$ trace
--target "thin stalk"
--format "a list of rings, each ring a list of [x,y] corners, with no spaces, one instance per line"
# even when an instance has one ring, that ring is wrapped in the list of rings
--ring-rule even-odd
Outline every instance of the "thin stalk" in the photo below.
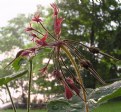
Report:
[[[63,76],[63,80],[66,84],[66,78],[64,74],[59,60],[60,54],[60,52],[56,52],[58,53],[55,53],[56,59],[58,66],[58,67],[60,70]],[[68,85],[68,84],[67,83],[67,85]]]
[[[101,84],[105,85],[106,83],[105,82],[94,69],[89,67],[88,70],[92,73],[93,77],[95,77]]]
[[[79,69],[74,59],[73,58],[73,57],[70,52],[65,46],[61,46],[61,49],[63,49],[67,56],[70,60],[74,67],[76,73],[78,77],[80,85],[83,85],[83,81],[81,76],[80,73]],[[85,107],[85,112],[89,112],[87,101],[86,93],[84,89],[81,87],[82,89],[84,101]]]
[[[64,40],[67,42],[71,45],[71,43],[75,44],[74,43],[82,46],[89,49],[90,47],[85,45],[82,43],[76,41],[70,40]],[[101,51],[98,52],[103,55],[113,59],[117,61],[120,61],[120,59],[118,59],[108,54]]]
[[[108,54],[101,51],[98,52],[103,55],[113,59],[117,61],[120,61],[120,59],[118,59]]]
[[[16,108],[13,101],[9,88],[7,84],[5,85],[9,95],[12,105],[14,112],[18,112],[16,110]]]
[[[53,66],[54,70],[57,70],[57,66],[54,64],[56,64],[56,60],[55,53],[53,53]]]
[[[80,41],[68,40],[64,40],[67,42],[71,44],[71,43],[75,44],[74,43],[82,46],[89,49],[89,47],[84,44],[79,42]]]
[[[62,70],[61,66],[60,67],[59,60],[58,60],[57,52],[55,51],[53,55],[55,57],[53,58],[54,60],[53,61],[54,61],[54,66],[56,70],[60,70],[62,74],[63,77],[62,78],[62,80],[59,79],[58,81],[59,81],[60,83],[63,83],[63,81],[66,83],[65,79],[66,79]],[[56,65],[55,65],[56,62]],[[64,80],[62,81],[62,80]]]
[[[58,53],[55,53],[57,64],[58,62],[58,68],[59,68],[61,72],[63,77],[62,78],[61,84],[62,83],[63,85],[67,84],[65,85],[73,92],[72,90],[66,81],[66,78],[62,69],[62,67],[59,60],[60,54],[60,52],[56,52]],[[83,100],[83,99],[82,98],[82,100]]]
[[[35,29],[33,30],[35,31],[43,36],[45,35]]]
[[[30,64],[29,73],[29,84],[28,97],[27,108],[27,112],[30,112],[30,98],[31,88],[32,76],[32,60],[30,60]]]
[[[81,55],[81,54],[78,49],[77,50],[74,46],[66,44],[66,45],[70,50],[71,48],[71,51],[75,52],[72,54],[76,54],[77,57],[81,60],[81,59],[85,59],[85,57]]]
[[[40,23],[40,24],[44,30],[48,32],[50,36],[56,40],[58,40],[46,29],[42,23]]]
[[[50,54],[49,59],[46,66],[48,66],[50,62],[50,61],[52,58],[54,52],[54,48]]]
[[[63,60],[61,54],[60,56],[61,62],[67,70],[67,71],[71,76],[72,74],[73,79],[74,78],[73,74],[70,70],[66,65]]]
[[[68,68],[63,60],[61,54],[60,56],[61,62],[67,70],[67,71],[73,79],[73,80],[77,82],[74,75],[72,74],[75,74],[71,72],[69,68]]]
[[[80,84],[76,79],[72,72],[71,72],[64,62],[60,54],[60,58],[62,63],[65,67],[67,70],[67,71],[71,76],[76,83]],[[83,85],[80,86],[85,90],[86,94],[87,93]]]
[[[85,57],[81,55],[81,52],[74,46],[69,43],[69,46],[68,44],[66,45],[72,48],[70,49],[74,49],[77,54],[79,54],[80,57],[84,59]]]
[[[89,72],[91,72],[93,76],[103,84],[105,84],[105,83],[98,74],[93,67],[88,68]],[[73,47],[73,49],[75,49],[75,52],[79,54],[77,56],[80,62],[81,61],[81,58],[80,58],[81,56],[80,56],[80,53],[79,50],[77,49],[74,46],[71,46],[72,45],[66,47],[69,47],[71,49],[71,47]],[[71,47],[70,47],[71,46]],[[83,57],[84,58],[84,57]]]
[[[64,81],[68,87],[69,89],[70,87],[70,89],[74,95],[74,92],[66,81],[66,80],[64,80]],[[60,68],[60,69],[63,75],[63,72],[60,61],[58,59],[58,61]],[[83,101],[85,100],[81,97],[83,96],[78,95]],[[67,79],[65,77],[64,77],[64,79]],[[73,77],[72,77],[73,79],[75,78]],[[59,56],[60,58],[60,55]]]

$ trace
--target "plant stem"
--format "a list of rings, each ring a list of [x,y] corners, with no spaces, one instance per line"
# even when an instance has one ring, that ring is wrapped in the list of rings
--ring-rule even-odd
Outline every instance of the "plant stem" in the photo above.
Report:
[[[40,24],[45,31],[49,33],[50,36],[56,40],[58,40],[46,29],[42,23],[40,23]]]
[[[8,85],[7,84],[5,85],[9,95],[12,105],[14,112],[16,112],[16,109],[11,95]]]
[[[27,108],[27,112],[30,112],[30,96],[31,88],[32,76],[32,60],[30,60],[30,64],[29,73],[29,84],[28,97]]]
[[[84,86],[83,85],[83,81],[81,76],[80,73],[79,69],[74,59],[73,58],[73,57],[70,52],[65,46],[61,46],[61,50],[62,48],[65,52],[67,56],[70,60],[72,64],[74,67],[76,73],[79,80],[80,85]],[[85,107],[85,112],[89,112],[88,107],[86,95],[86,93],[84,89],[84,88],[81,87],[82,89],[84,101]]]

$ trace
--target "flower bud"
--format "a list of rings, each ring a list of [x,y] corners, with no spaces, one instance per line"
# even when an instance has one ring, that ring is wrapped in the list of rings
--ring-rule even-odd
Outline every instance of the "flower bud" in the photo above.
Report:
[[[77,87],[72,79],[68,77],[67,79],[66,77],[66,81],[69,87],[79,96],[80,96],[80,91],[78,87]]]
[[[89,49],[90,52],[94,54],[97,53],[101,52],[100,51],[99,48],[98,48],[91,46]]]
[[[80,63],[82,67],[86,68],[87,69],[90,67],[92,67],[92,65],[90,61],[85,59],[82,59]]]
[[[65,97],[68,99],[72,98],[73,94],[73,93],[68,86],[65,85]]]

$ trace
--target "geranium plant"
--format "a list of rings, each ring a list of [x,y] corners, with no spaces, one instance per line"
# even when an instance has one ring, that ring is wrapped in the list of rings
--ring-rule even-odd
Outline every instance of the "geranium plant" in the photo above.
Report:
[[[114,59],[115,60],[119,60],[107,54],[100,51],[100,49],[93,46],[89,46],[85,45],[82,43],[77,41],[64,39],[61,38],[61,30],[62,24],[65,18],[60,17],[59,14],[59,10],[58,6],[54,3],[52,3],[51,6],[53,10],[53,15],[52,15],[54,23],[53,31],[54,33],[53,34],[44,26],[44,22],[39,14],[35,14],[31,21],[29,26],[26,28],[26,32],[30,34],[31,39],[34,44],[34,46],[30,48],[24,49],[18,52],[15,59],[11,62],[15,64],[14,67],[18,65],[22,59],[26,60],[25,59],[29,61],[30,65],[29,70],[29,84],[28,101],[27,112],[31,111],[30,110],[30,93],[31,89],[32,73],[32,65],[33,57],[36,57],[37,53],[39,55],[41,49],[49,48],[52,49],[49,56],[49,59],[45,67],[40,69],[41,74],[44,74],[45,71],[47,71],[50,60],[53,60],[53,70],[52,74],[55,79],[59,81],[63,86],[65,90],[65,96],[67,99],[71,99],[73,96],[75,94],[82,99],[85,105],[85,112],[89,112],[88,105],[86,90],[83,83],[80,70],[83,68],[91,72],[92,76],[96,78],[100,83],[105,84],[105,83],[102,78],[101,78],[93,67],[92,63],[88,60],[87,60],[85,56],[83,56],[81,52],[75,46],[75,44],[83,47],[89,50],[86,52],[90,52],[93,54],[99,54],[99,53],[105,56],[107,56]],[[71,72],[71,71],[66,64],[64,60],[64,58],[62,54],[65,54],[71,63],[74,70],[75,70],[75,74]],[[33,24],[36,24],[40,26],[40,28],[44,29],[44,32],[40,32],[39,30],[35,28]],[[68,72],[69,75],[67,76],[64,74],[62,66],[64,66]],[[16,112],[16,111],[15,107],[14,110]],[[16,65],[15,62],[17,62],[17,63]],[[77,58],[78,60],[78,61],[76,60]],[[13,106],[14,107],[14,103]]]

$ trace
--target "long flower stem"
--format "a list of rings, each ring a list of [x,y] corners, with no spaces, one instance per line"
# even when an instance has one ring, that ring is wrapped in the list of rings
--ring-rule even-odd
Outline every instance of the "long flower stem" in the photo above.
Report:
[[[40,23],[40,24],[45,31],[48,32],[49,35],[56,40],[58,40],[46,29],[42,23]]]
[[[27,108],[27,112],[30,112],[30,98],[31,88],[32,76],[32,60],[30,60],[30,64],[29,73],[29,84],[28,97]]]
[[[81,77],[79,69],[74,59],[73,58],[73,57],[70,52],[65,46],[61,46],[61,49],[63,49],[67,56],[70,60],[74,67],[76,73],[78,77],[80,85],[83,85],[83,81]],[[89,112],[88,107],[87,101],[86,94],[85,90],[81,87],[82,89],[83,95],[85,106],[85,112]]]
[[[5,85],[9,95],[12,105],[14,112],[16,112],[16,109],[11,95],[8,85],[7,84]]]

